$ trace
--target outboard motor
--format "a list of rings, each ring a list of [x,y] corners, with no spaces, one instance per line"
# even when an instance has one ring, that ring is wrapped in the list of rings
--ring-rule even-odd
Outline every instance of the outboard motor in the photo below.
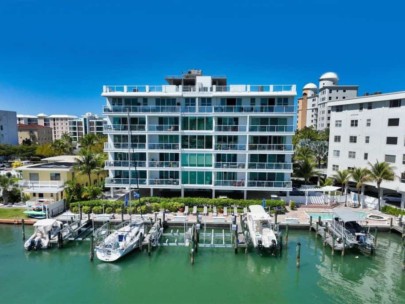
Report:
[[[42,243],[40,238],[38,238],[33,242],[35,242],[34,246],[34,250],[38,250],[42,248]]]
[[[31,239],[31,240],[28,246],[27,247],[28,252],[29,251],[33,249],[34,247],[35,249],[35,243],[34,239]]]
[[[258,248],[261,249],[263,248],[262,240],[258,240]]]
[[[271,241],[270,249],[269,247],[271,254],[272,252],[273,256],[277,248],[277,244],[275,240],[273,238]]]

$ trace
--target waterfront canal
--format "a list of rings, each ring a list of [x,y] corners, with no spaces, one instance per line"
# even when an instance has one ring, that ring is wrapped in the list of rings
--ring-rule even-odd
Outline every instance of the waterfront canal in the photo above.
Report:
[[[376,255],[372,257],[347,252],[343,258],[338,252],[332,257],[330,247],[323,247],[320,238],[316,239],[314,234],[307,231],[289,231],[289,248],[283,251],[282,258],[262,257],[253,252],[246,255],[241,253],[235,255],[232,249],[222,249],[200,248],[194,266],[190,265],[187,247],[162,247],[154,250],[150,257],[144,252],[135,251],[116,264],[101,263],[97,260],[89,262],[89,242],[71,243],[61,250],[57,249],[35,252],[24,252],[20,226],[0,225],[0,294],[2,303],[203,303],[405,303],[405,271],[401,270],[403,253],[399,235],[384,233],[378,234],[378,246]],[[295,262],[295,244],[301,241],[301,267],[297,270]],[[32,231],[31,226],[26,231],[28,236]]]

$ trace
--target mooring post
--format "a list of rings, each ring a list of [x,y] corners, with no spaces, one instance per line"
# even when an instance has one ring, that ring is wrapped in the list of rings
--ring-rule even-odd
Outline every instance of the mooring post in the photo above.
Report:
[[[94,257],[94,236],[92,232],[90,239],[90,261],[93,261]]]
[[[156,212],[154,212],[154,223],[158,222],[157,221],[157,217],[158,213]]]
[[[82,220],[82,207],[79,203],[79,219],[81,223]]]
[[[309,230],[310,231],[311,231],[312,225],[312,216],[310,216]]]
[[[194,250],[193,247],[190,251],[190,261],[193,266],[194,264],[194,258],[195,260],[194,255]]]
[[[300,266],[300,258],[301,248],[301,244],[299,241],[296,246],[296,265],[298,269]]]
[[[343,246],[341,254],[343,257],[345,254],[345,236],[343,236],[342,243],[343,241]]]
[[[335,244],[335,240],[333,235],[331,235],[332,239],[332,257],[334,254]]]
[[[403,257],[402,268],[405,272],[405,250],[403,250]]]
[[[125,208],[124,204],[122,204],[121,209],[121,222],[125,221],[124,220],[124,208]]]
[[[163,225],[165,225],[165,210],[163,210]]]
[[[390,228],[389,232],[391,233],[393,226],[393,219],[391,216],[390,221]]]
[[[315,230],[316,234],[315,232],[316,235],[316,239],[318,236],[319,222],[316,222],[316,232]]]
[[[326,240],[327,226],[328,225],[326,222],[326,226],[323,231],[324,232],[323,235],[323,245],[325,248],[326,244]]]
[[[151,240],[149,239],[147,247],[148,254],[150,257],[151,253]]]
[[[375,227],[375,230],[374,243],[375,248],[377,245],[377,237],[378,229],[379,228]]]
[[[275,211],[275,224],[277,224],[277,215],[278,215],[277,211]]]
[[[318,219],[318,224],[321,225],[322,225],[321,216],[319,216]]]
[[[63,246],[63,242],[62,235],[61,231],[59,231],[57,236],[58,248],[62,248]]]
[[[21,220],[22,228],[22,237],[23,241],[26,239],[25,234],[25,223],[24,219]]]
[[[285,243],[286,249],[288,244],[288,239],[289,229],[288,224],[286,226],[286,230]]]

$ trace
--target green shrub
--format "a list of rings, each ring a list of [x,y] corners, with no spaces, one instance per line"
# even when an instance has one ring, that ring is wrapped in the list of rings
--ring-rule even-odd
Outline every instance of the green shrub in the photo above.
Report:
[[[296,208],[296,203],[294,201],[290,201],[290,208],[291,210],[295,210]]]
[[[395,207],[389,206],[385,205],[387,206],[382,207],[381,211],[384,213],[396,216],[403,215],[405,215],[405,210],[401,210],[401,209]]]
[[[79,213],[79,208],[76,206],[72,207],[70,209],[72,213]]]
[[[110,214],[111,214],[115,211],[114,210],[112,207],[109,207],[105,208],[105,213]]]
[[[95,214],[100,214],[104,211],[103,210],[102,206],[96,206],[92,208],[92,212]]]
[[[92,210],[92,207],[90,206],[83,206],[82,208],[82,212],[85,214],[90,214]]]

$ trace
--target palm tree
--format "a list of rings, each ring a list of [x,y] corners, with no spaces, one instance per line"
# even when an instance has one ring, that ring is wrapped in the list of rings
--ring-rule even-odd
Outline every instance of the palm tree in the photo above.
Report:
[[[97,182],[100,182],[100,175],[104,172],[105,172],[104,166],[107,159],[107,155],[104,153],[98,153],[100,154],[96,154],[96,162],[97,166],[94,170],[94,172],[97,176]]]
[[[328,151],[328,142],[324,141],[316,141],[312,142],[310,147],[312,150],[314,154],[314,156],[317,162],[318,168],[322,167],[321,166],[321,162],[326,159],[327,159]]]
[[[75,178],[73,178],[73,179],[66,182],[65,185],[66,200],[68,204],[72,202],[77,201],[81,199],[83,190],[82,191],[82,186],[77,182]]]
[[[93,172],[97,167],[97,162],[96,155],[89,151],[90,150],[82,149],[79,154],[78,160],[76,165],[75,166],[75,167],[81,174],[89,176],[88,177],[90,187],[92,185],[91,180],[91,176]]]
[[[375,164],[368,163],[371,169],[370,168],[370,172],[371,180],[375,182],[376,182],[377,186],[378,198],[378,210],[380,210],[380,203],[382,195],[381,190],[381,183],[384,181],[393,181],[395,177],[394,170],[392,166],[389,163],[385,162],[381,162],[381,163],[377,160]]]
[[[348,184],[350,180],[351,174],[349,170],[342,170],[338,171],[332,176],[337,184],[341,185],[342,188],[344,188],[345,200],[345,206],[347,206],[347,200],[348,188]]]
[[[308,184],[309,180],[311,177],[319,174],[317,170],[315,170],[315,167],[312,161],[308,158],[298,162],[295,169],[295,175],[298,177],[300,177],[304,178],[305,184]]]
[[[358,197],[359,203],[360,201],[363,207],[363,199],[360,199],[360,191],[361,193],[361,197],[363,197],[364,193],[364,189],[365,183],[372,180],[371,176],[370,175],[370,171],[366,168],[355,168],[351,173],[352,178],[356,184],[356,186]]]
[[[4,175],[0,175],[0,188],[2,193],[3,199],[3,203],[7,204],[10,191],[15,187],[16,179],[16,178],[10,176]]]
[[[313,159],[314,157],[313,151],[312,151],[310,147],[306,146],[302,146],[298,148],[297,149],[294,155],[294,160],[298,162],[299,161],[303,161],[307,159]]]

